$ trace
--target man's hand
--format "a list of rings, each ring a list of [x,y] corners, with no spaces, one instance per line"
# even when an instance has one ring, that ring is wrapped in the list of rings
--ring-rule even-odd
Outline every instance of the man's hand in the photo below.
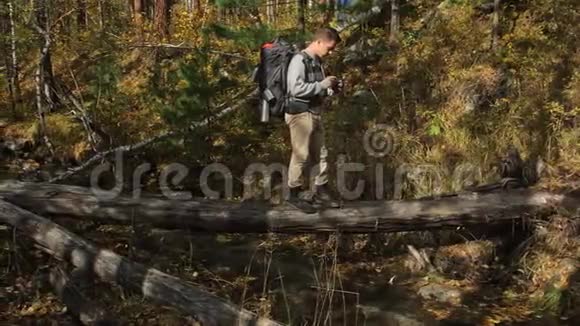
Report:
[[[333,76],[329,76],[320,82],[320,83],[323,89],[328,89],[333,88],[338,84],[338,80],[337,77]]]

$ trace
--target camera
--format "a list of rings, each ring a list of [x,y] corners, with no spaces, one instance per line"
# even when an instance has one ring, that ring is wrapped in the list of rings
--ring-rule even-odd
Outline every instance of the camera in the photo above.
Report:
[[[341,79],[339,79],[336,85],[333,89],[335,93],[339,93],[343,91],[344,85],[344,81]]]
[[[337,83],[332,87],[327,90],[329,96],[333,96],[338,94],[338,93],[342,92],[344,85],[344,81],[341,79],[337,79]]]

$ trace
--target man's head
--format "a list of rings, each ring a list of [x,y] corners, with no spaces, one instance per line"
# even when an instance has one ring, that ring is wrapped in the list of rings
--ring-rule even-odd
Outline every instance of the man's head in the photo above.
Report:
[[[316,31],[313,37],[312,41],[309,45],[308,48],[312,53],[320,57],[324,57],[330,53],[335,48],[337,44],[341,42],[341,39],[338,33],[338,31],[332,28],[321,28]]]

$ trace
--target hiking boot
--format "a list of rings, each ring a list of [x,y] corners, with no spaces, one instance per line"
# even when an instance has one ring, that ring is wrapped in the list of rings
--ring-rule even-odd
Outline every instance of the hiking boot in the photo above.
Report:
[[[336,208],[340,208],[340,202],[329,188],[328,184],[323,184],[325,185],[320,185],[316,186],[316,192],[314,196],[316,203],[327,207]]]
[[[312,214],[317,212],[317,209],[312,205],[312,201],[307,198],[306,193],[302,191],[301,187],[290,188],[290,195],[288,201],[287,199],[288,204],[289,204],[297,209],[302,211],[307,214]]]

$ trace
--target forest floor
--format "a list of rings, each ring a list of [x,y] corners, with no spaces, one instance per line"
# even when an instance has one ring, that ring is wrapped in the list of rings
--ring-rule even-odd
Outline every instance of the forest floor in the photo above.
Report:
[[[286,324],[299,325],[521,325],[580,325],[580,223],[577,217],[553,212],[547,215],[528,217],[527,222],[486,231],[466,229],[379,234],[342,235],[330,234],[283,235],[279,234],[207,234],[151,229],[141,225],[129,226],[110,225],[61,219],[55,221],[103,249],[109,249],[130,259],[179,277],[238,305]],[[78,323],[48,285],[40,281],[47,271],[61,264],[8,227],[0,227],[0,320],[3,325],[74,325]],[[195,325],[194,321],[176,310],[144,301],[141,296],[111,285],[96,282],[86,293],[101,304],[125,325]],[[4,160],[0,178],[29,177],[40,165],[32,159]],[[411,254],[414,249],[424,259]]]
[[[526,225],[506,226],[502,229],[489,231],[490,237],[481,235],[469,237],[470,229],[388,234],[342,235],[337,242],[336,234],[289,235],[269,234],[206,234],[148,229],[144,238],[133,226],[104,225],[66,220],[57,221],[70,230],[103,248],[112,250],[133,260],[176,276],[234,303],[286,324],[299,325],[496,325],[577,325],[580,321],[580,279],[579,275],[580,243],[578,220],[558,215],[551,215]],[[41,274],[58,262],[32,246],[28,239],[15,237],[11,228],[1,228],[0,233],[0,318],[3,324],[26,325],[74,325],[75,321],[52,291],[38,281]],[[140,296],[107,284],[95,283],[88,296],[100,302],[125,325],[194,325],[193,321],[177,311],[144,301]],[[426,254],[427,260],[417,259],[409,253],[409,245]]]
[[[466,229],[383,234],[340,235],[328,234],[283,235],[277,234],[205,234],[148,229],[137,232],[142,226],[105,225],[58,219],[58,223],[102,248],[112,250],[133,260],[179,277],[238,305],[286,324],[299,325],[496,325],[580,325],[580,226],[578,217],[552,213],[547,216],[528,217],[528,223],[482,232]],[[77,323],[51,289],[40,281],[42,275],[60,263],[37,249],[25,238],[16,235],[11,228],[0,226],[0,324],[20,325],[73,325]],[[145,301],[138,295],[109,284],[96,283],[88,292],[90,297],[100,302],[125,325],[194,325],[193,321],[176,310]],[[0,179],[13,178],[18,174],[26,179],[47,179],[38,170],[40,163],[31,157],[2,161]],[[25,121],[18,125],[0,126],[1,134],[7,138],[29,137],[34,124]],[[412,248],[424,253],[425,260],[411,254]]]

